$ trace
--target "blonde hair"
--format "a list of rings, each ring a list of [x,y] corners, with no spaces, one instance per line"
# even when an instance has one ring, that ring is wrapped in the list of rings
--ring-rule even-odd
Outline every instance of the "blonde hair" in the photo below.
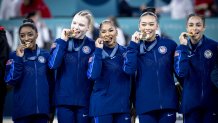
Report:
[[[92,26],[93,22],[93,17],[90,11],[88,10],[81,10],[83,11],[78,11],[80,12],[76,13],[75,17],[77,15],[84,17],[86,17],[88,20],[88,25],[91,26]]]

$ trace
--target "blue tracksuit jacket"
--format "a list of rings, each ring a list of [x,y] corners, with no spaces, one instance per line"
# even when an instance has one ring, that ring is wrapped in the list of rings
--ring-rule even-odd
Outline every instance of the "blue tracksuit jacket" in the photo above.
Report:
[[[142,114],[150,111],[162,109],[177,109],[178,103],[176,89],[173,74],[174,70],[173,69],[173,56],[177,45],[174,41],[167,39],[162,38],[157,35],[155,40],[151,45],[142,47],[144,42],[141,41],[138,45],[132,41],[131,42],[127,49],[127,54],[125,60],[124,71],[129,74],[133,74],[135,71],[137,72],[135,86],[135,105],[137,114]]]
[[[96,49],[93,55],[90,59],[89,68],[87,74],[90,79],[95,80],[93,89],[90,101],[90,115],[93,116],[97,116],[115,113],[129,113],[130,109],[130,91],[131,89],[130,76],[125,73],[122,68],[123,67],[124,59],[123,55],[126,50],[124,47],[120,46],[117,43],[117,50],[114,56],[108,57],[104,57],[103,50],[107,52],[109,54],[116,48],[112,48],[104,47],[103,49],[97,48]]]
[[[218,100],[218,91],[212,83],[210,77],[211,72],[214,66],[216,58],[217,58],[217,42],[214,41],[204,36],[203,36],[202,40],[199,42],[196,49],[192,49],[190,42],[189,40],[189,46],[182,45],[178,46],[175,53],[175,70],[178,76],[183,78],[184,79],[183,86],[183,91],[182,104],[181,111],[184,113],[190,112],[193,109],[199,107],[208,109],[214,111],[218,111],[218,106],[217,108]]]
[[[28,49],[25,49],[23,57],[17,57],[16,52],[12,52],[6,66],[6,71],[5,80],[8,85],[10,85],[14,86],[13,97],[13,111],[12,116],[14,120],[25,116],[36,114],[46,114],[49,116],[50,101],[52,100],[51,93],[49,93],[53,91],[53,86],[54,78],[53,73],[49,68],[47,64],[48,62],[49,54],[47,51],[37,48],[37,50],[32,51]]]
[[[88,106],[91,93],[92,85],[91,81],[88,78],[86,74],[88,67],[88,60],[94,50],[95,46],[94,41],[91,39],[85,36],[84,40],[76,39],[69,39],[69,41],[65,42],[64,40],[60,39],[56,39],[55,44],[56,42],[56,46],[55,48],[51,50],[51,55],[49,59],[49,64],[50,68],[55,69],[57,69],[57,72],[55,90],[56,105],[65,105],[84,106]],[[77,47],[74,50],[73,47]],[[81,46],[80,48],[78,47]]]

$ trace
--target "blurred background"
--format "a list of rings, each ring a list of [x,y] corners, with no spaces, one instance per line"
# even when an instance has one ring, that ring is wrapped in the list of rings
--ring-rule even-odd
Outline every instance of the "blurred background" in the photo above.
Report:
[[[134,32],[138,30],[138,23],[139,17],[142,13],[144,8],[151,7],[155,7],[159,18],[160,29],[156,32],[160,35],[172,39],[178,43],[178,38],[181,32],[186,31],[186,19],[187,15],[191,13],[195,13],[203,15],[206,17],[206,28],[205,35],[213,39],[218,41],[218,0],[0,0],[0,26],[4,26],[7,32],[7,37],[9,45],[12,51],[14,51],[19,43],[18,34],[18,29],[21,24],[24,18],[32,18],[35,22],[39,31],[39,37],[37,43],[41,48],[49,49],[51,44],[56,38],[60,37],[60,33],[63,28],[70,28],[71,23],[73,15],[77,12],[84,9],[90,10],[94,17],[93,27],[89,33],[87,33],[87,36],[96,39],[98,36],[98,27],[100,22],[105,19],[112,19],[116,22],[119,29],[120,34],[118,38],[120,38],[119,43],[122,45],[128,45],[131,36]],[[11,117],[12,93],[9,88],[6,98],[4,114],[5,117]]]

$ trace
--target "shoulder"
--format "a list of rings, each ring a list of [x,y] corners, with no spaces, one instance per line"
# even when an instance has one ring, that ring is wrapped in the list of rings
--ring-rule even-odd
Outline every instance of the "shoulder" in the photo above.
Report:
[[[121,55],[125,56],[127,51],[127,47],[123,46],[122,46],[118,44],[119,47],[118,47],[120,54],[123,54]]]
[[[217,46],[218,44],[218,42],[212,39],[205,36],[203,37],[206,42],[205,44],[211,44]]]
[[[40,55],[45,57],[48,58],[49,56],[50,55],[48,50],[42,49],[40,47]]]
[[[123,46],[122,46],[118,44],[120,52],[121,51],[122,52],[126,52],[127,51],[127,47]]]
[[[86,36],[85,38],[86,44],[92,47],[93,49],[95,46],[95,41],[92,39]]]
[[[166,38],[160,37],[159,36],[158,41],[162,43],[161,44],[167,45],[173,48],[176,48],[177,46],[177,44],[174,40]]]

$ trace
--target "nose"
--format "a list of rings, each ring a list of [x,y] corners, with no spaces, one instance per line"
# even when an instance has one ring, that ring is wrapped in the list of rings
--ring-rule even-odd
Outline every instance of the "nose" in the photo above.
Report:
[[[108,31],[104,34],[107,36],[111,35],[110,34]]]
[[[26,35],[24,38],[25,41],[28,41],[29,37]]]
[[[79,29],[79,25],[77,24],[75,24],[74,27],[77,31]]]

